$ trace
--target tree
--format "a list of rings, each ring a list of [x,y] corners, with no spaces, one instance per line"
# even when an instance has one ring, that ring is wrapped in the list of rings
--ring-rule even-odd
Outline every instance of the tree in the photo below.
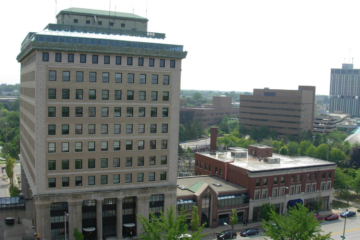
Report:
[[[269,137],[273,139],[278,139],[278,134],[276,130],[271,130],[269,134]]]
[[[308,140],[304,140],[300,142],[299,149],[299,155],[302,156],[306,156],[306,153],[308,149],[311,145],[311,142]]]
[[[317,150],[316,157],[323,160],[327,160],[328,145],[326,144],[320,144],[317,148]]]
[[[320,210],[321,210],[323,202],[321,195],[320,193],[314,202],[314,205],[313,206],[318,215]]]
[[[349,180],[349,179],[339,168],[335,168],[334,186],[335,189],[340,190],[343,195],[346,191],[347,193],[347,188]]]
[[[232,213],[230,217],[230,222],[232,229],[233,232],[235,224],[237,224],[238,220],[238,218],[237,214],[236,209],[232,209]],[[232,231],[230,236],[231,240],[233,238],[232,233]]]
[[[316,148],[317,147],[321,144],[321,137],[320,133],[317,133],[316,132],[315,137],[313,144]]]
[[[258,129],[256,127],[252,126],[249,133],[251,139],[256,140],[257,140],[258,134]]]
[[[271,211],[275,211],[275,206],[273,204],[267,203],[263,203],[261,207],[261,211],[262,221],[270,221],[270,217]]]
[[[311,145],[307,150],[306,155],[310,157],[316,157],[317,153],[317,147],[316,147],[313,145]]]
[[[291,142],[287,144],[288,152],[289,155],[292,156],[296,155],[298,152],[299,144],[296,142]]]
[[[199,239],[203,238],[206,234],[203,234],[201,233],[202,231],[205,227],[205,222],[202,227],[200,224],[200,221],[198,213],[198,209],[197,206],[193,206],[192,214],[192,218],[190,222],[190,226],[192,230],[192,239]]]
[[[360,146],[358,146],[354,147],[351,151],[350,156],[350,165],[353,166],[360,167]]]
[[[152,211],[150,214],[150,220],[146,217],[140,214],[137,215],[140,222],[142,226],[142,232],[139,239],[150,240],[173,240],[177,239],[180,235],[188,233],[186,221],[187,215],[184,210],[184,208],[181,209],[180,214],[177,214],[173,205],[166,209],[166,216],[161,210],[159,216],[155,215]],[[200,226],[197,231],[193,230],[191,239],[195,239],[198,240],[202,238],[206,235],[201,233],[204,226]]]
[[[84,240],[84,235],[78,230],[79,229],[75,227],[74,230],[74,232],[73,236],[75,239],[76,240]]]
[[[331,161],[337,163],[335,164],[339,164],[339,162],[346,159],[346,157],[345,153],[341,150],[337,148],[333,148],[330,152],[329,156],[330,160]]]
[[[302,204],[297,204],[297,207],[290,207],[288,214],[283,215],[279,215],[273,210],[271,210],[270,217],[270,221],[263,221],[263,228],[267,230],[264,235],[276,240],[285,239],[297,240],[320,239],[326,240],[330,239],[331,233],[323,235],[321,233],[321,227],[319,223],[313,216],[313,212],[309,213],[307,208]]]
[[[6,166],[5,170],[9,179],[10,179],[10,185],[13,185],[13,168],[16,161],[14,158],[10,157],[9,153],[6,157]]]
[[[240,124],[239,127],[239,133],[244,136],[248,133],[248,129],[242,124]]]
[[[281,148],[280,149],[279,154],[284,155],[288,155],[288,151],[289,152],[287,147],[285,146]]]
[[[357,196],[360,192],[360,169],[358,169],[357,172],[357,176],[354,180],[351,185],[353,189],[356,192]]]

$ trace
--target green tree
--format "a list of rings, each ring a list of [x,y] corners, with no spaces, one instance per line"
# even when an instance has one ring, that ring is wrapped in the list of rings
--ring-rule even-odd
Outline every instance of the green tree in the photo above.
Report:
[[[357,170],[357,175],[355,179],[354,180],[351,185],[353,189],[356,192],[357,196],[360,192],[360,169]]]
[[[278,134],[276,130],[271,130],[269,134],[269,137],[275,140],[276,139],[278,139]]]
[[[9,187],[9,192],[11,197],[14,197],[19,196],[19,188],[15,186],[11,185]]]
[[[341,133],[341,132],[337,130],[333,130],[335,131],[330,132],[328,136],[328,138],[334,142],[338,142],[339,143],[343,142],[347,137],[347,134]]]
[[[360,146],[355,146],[357,147],[353,147],[352,151],[351,149],[350,158],[350,166],[353,166],[360,167]]]
[[[316,132],[315,137],[313,144],[316,148],[317,147],[321,144],[321,137],[320,133],[317,133]]]
[[[239,133],[243,136],[247,135],[248,133],[248,129],[242,124],[240,124],[239,127]]]
[[[75,239],[76,240],[84,240],[84,235],[78,230],[79,229],[75,227],[74,230],[74,232],[73,236]]]
[[[310,157],[316,157],[317,155],[317,147],[316,147],[313,145],[311,145],[307,150],[306,155]]]
[[[259,141],[263,141],[261,140],[268,138],[270,131],[268,126],[260,126],[258,132],[258,136],[257,140]]]
[[[299,155],[302,156],[306,156],[306,153],[308,149],[311,145],[311,142],[308,140],[304,140],[300,142],[299,149]]]
[[[249,133],[251,139],[256,140],[257,140],[258,134],[258,129],[256,127],[252,126]]]
[[[180,142],[185,141],[187,140],[186,131],[186,130],[183,124],[179,124],[179,140]]]
[[[289,155],[292,156],[296,156],[294,155],[298,154],[299,144],[296,142],[291,142],[287,144],[288,152]]]
[[[345,153],[341,150],[337,148],[333,148],[330,152],[329,157],[330,161],[335,162],[337,164],[339,164],[339,162],[346,159],[346,157]]]
[[[350,141],[344,141],[341,147],[342,151],[346,154],[344,155],[349,155],[351,151],[351,146],[349,142]]]
[[[279,153],[279,154],[284,155],[288,155],[289,150],[288,149],[285,145],[284,147],[280,148]]]
[[[283,215],[279,215],[273,210],[271,210],[270,217],[270,221],[263,221],[263,228],[266,229],[265,236],[269,237],[276,240],[285,239],[297,240],[320,239],[326,240],[331,239],[331,233],[323,235],[321,233],[321,227],[319,223],[313,216],[313,212],[309,213],[307,208],[302,204],[297,204],[297,207],[291,207],[288,214]]]
[[[201,226],[200,224],[200,220],[198,214],[198,210],[197,206],[193,206],[192,214],[192,218],[190,222],[190,226],[193,231],[198,231]]]
[[[269,203],[263,203],[261,207],[261,211],[262,221],[266,221],[266,222],[270,221],[270,217],[271,211],[275,211],[275,206],[273,204]]]
[[[316,157],[323,160],[327,160],[328,146],[327,144],[320,144],[317,148],[317,150]]]
[[[341,194],[343,194],[347,192],[348,190],[347,186],[348,188],[349,177],[344,174],[339,168],[335,168],[334,186],[334,188],[341,191]]]
[[[9,153],[6,157],[6,165],[5,170],[9,179],[10,179],[10,184],[12,187],[13,183],[13,176],[14,172],[13,171],[14,165],[16,161],[14,158],[10,157]]]
[[[314,204],[313,206],[318,215],[320,210],[321,210],[323,202],[323,201],[320,193],[316,199],[315,198]]]

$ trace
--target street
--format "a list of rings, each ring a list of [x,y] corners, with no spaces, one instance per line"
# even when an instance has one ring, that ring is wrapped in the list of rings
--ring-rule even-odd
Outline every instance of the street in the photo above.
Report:
[[[9,185],[10,183],[4,169],[4,172],[2,173],[0,173],[0,197],[9,197],[8,190]],[[20,165],[21,164],[16,163],[14,167],[14,174],[15,178],[19,173],[19,176],[21,172]],[[5,164],[0,164],[0,165],[4,165]]]

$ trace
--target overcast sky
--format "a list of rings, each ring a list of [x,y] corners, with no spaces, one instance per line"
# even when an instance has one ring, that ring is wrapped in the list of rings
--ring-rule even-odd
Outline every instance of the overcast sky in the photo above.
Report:
[[[175,1],[171,0],[111,0],[110,9],[122,12],[131,12],[149,18],[148,31],[166,33],[167,39],[182,44],[188,53],[187,58],[183,60],[181,89],[241,91],[251,91],[255,88],[296,89],[298,85],[316,85],[316,94],[329,94],[330,68],[340,68],[345,59],[347,64],[353,57],[355,68],[360,68],[360,32],[358,27],[360,20],[359,8],[360,1],[318,1],[296,1],[256,0],[248,1],[238,0],[234,1],[188,0]],[[20,82],[20,64],[15,60],[20,51],[20,44],[28,32],[41,30],[49,23],[55,23],[55,0],[17,0],[17,1],[1,1],[3,11],[0,17],[2,24],[2,50],[0,78],[1,83],[15,84]],[[57,11],[71,7],[77,7],[109,10],[109,0],[57,0]]]

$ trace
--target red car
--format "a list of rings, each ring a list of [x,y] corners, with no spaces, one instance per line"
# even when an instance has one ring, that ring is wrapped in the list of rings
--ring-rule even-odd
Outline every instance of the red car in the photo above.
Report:
[[[320,222],[324,220],[324,217],[323,217],[319,215],[314,215],[314,218],[318,221]]]
[[[325,220],[329,221],[332,220],[336,220],[340,217],[338,215],[334,214],[329,214],[329,215],[325,217]]]

